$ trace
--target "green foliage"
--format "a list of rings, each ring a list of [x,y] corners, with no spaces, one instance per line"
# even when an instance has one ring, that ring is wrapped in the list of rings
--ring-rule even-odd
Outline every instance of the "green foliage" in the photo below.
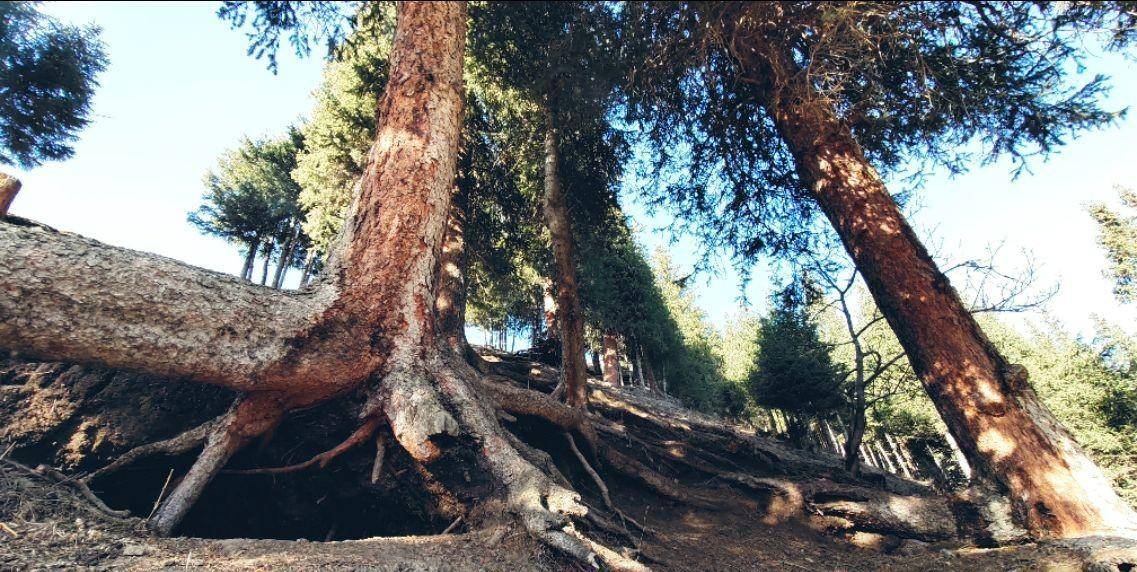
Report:
[[[282,36],[286,37],[295,54],[299,57],[310,56],[312,43],[323,44],[331,55],[352,31],[353,17],[360,9],[361,3],[356,1],[324,2],[269,0],[225,0],[216,13],[219,18],[230,23],[233,28],[238,29],[248,26],[251,30],[247,34],[250,43],[247,54],[258,59],[267,57],[269,69],[275,72],[277,68],[277,58]],[[388,3],[372,2],[363,5],[365,11],[376,5]]]
[[[777,302],[770,315],[761,320],[760,335],[762,341],[748,383],[748,390],[759,405],[797,413],[818,414],[833,411],[846,403],[841,388],[841,382],[844,377],[842,369],[831,357],[829,346],[822,341],[818,327],[809,317],[805,301],[797,294],[788,290],[777,297]]]
[[[718,351],[723,361],[723,375],[726,380],[742,386],[747,382],[755,366],[757,355],[761,342],[761,323],[759,317],[744,308],[742,311],[728,320],[725,325]]]
[[[1137,194],[1131,188],[1119,187],[1117,190],[1124,208],[1128,213],[1114,210],[1104,203],[1095,203],[1089,206],[1089,212],[1098,225],[1098,243],[1106,252],[1108,262],[1107,275],[1115,281],[1114,292],[1120,301],[1127,303],[1137,300]]]
[[[305,142],[305,150],[300,156],[293,176],[302,188],[299,199],[307,215],[304,224],[305,233],[312,238],[318,250],[326,252],[339,233],[342,222],[346,217],[354,186],[363,173],[369,149],[377,130],[376,115],[377,102],[385,87],[390,46],[393,36],[393,11],[371,10],[360,15],[358,39],[348,44],[340,53],[340,59],[329,63],[324,72],[323,84],[315,92],[316,105],[311,117],[301,128]]]
[[[645,150],[652,154],[646,194],[656,202],[668,205],[713,247],[726,247],[745,262],[763,251],[779,254],[809,247],[816,208],[775,125],[770,104],[777,100],[762,53],[748,53],[744,46],[785,52],[851,130],[874,166],[887,173],[936,165],[962,171],[974,156],[988,162],[1007,155],[1020,163],[1032,155],[1049,153],[1074,133],[1112,121],[1118,115],[1098,105],[1106,86],[1101,76],[1085,80],[1078,74],[1083,45],[1096,33],[1112,47],[1123,48],[1131,41],[1135,17],[1127,3],[962,2],[854,3],[796,2],[635,2],[621,5],[622,54],[630,71],[627,87],[627,119],[640,127]]]
[[[658,326],[666,353],[653,357],[667,382],[668,392],[681,399],[690,407],[711,412],[723,412],[723,398],[732,398],[733,394],[723,388],[722,362],[715,350],[719,342],[717,334],[710,326],[704,313],[696,304],[694,293],[686,285],[688,276],[681,273],[667,253],[662,249],[654,252],[652,258],[656,286],[661,293],[668,315]]]
[[[97,76],[108,65],[97,27],[69,27],[39,12],[34,2],[0,2],[0,163],[30,168],[50,160],[71,158],[77,132],[88,124]]]
[[[189,215],[189,221],[202,232],[248,247],[263,247],[269,254],[279,245],[289,240],[302,216],[298,200],[300,188],[290,175],[296,166],[297,156],[303,145],[299,132],[293,129],[287,136],[275,139],[255,140],[245,139],[235,148],[227,152],[219,159],[217,167],[205,175],[206,190],[201,207]]]

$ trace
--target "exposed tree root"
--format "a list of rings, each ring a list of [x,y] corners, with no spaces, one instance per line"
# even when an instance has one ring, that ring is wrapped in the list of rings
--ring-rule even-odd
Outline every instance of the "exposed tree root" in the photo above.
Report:
[[[643,570],[634,550],[641,535],[652,533],[618,508],[607,473],[617,474],[660,496],[689,505],[720,508],[720,501],[698,491],[704,474],[757,499],[764,520],[772,524],[795,518],[832,533],[870,532],[929,541],[954,537],[955,520],[945,499],[877,490],[880,483],[857,481],[816,458],[697,419],[673,417],[622,399],[598,398],[597,415],[566,406],[545,393],[552,385],[478,373],[456,357],[440,351],[410,360],[368,391],[372,409],[342,442],[302,463],[230,472],[249,474],[282,474],[320,466],[373,439],[376,444],[375,459],[369,463],[372,483],[380,482],[390,434],[379,429],[382,422],[389,423],[396,442],[406,451],[429,483],[430,498],[443,498],[449,522],[461,514],[460,524],[478,530],[515,522],[537,540],[589,566],[599,562],[611,569]],[[253,395],[236,404],[228,414],[172,438],[131,450],[92,476],[106,475],[150,454],[179,454],[204,444],[199,458],[158,507],[150,526],[167,535],[180,521],[206,485],[238,449],[277,425],[287,408],[287,400]],[[584,503],[568,475],[590,483],[584,487],[596,491],[595,502]],[[560,436],[565,445],[547,451],[535,446],[551,437]],[[497,370],[536,371],[538,366],[508,366]],[[887,489],[919,489],[918,485],[889,483]]]
[[[224,471],[229,474],[251,475],[264,474],[285,474],[300,471],[315,466],[325,468],[329,462],[347,451],[369,440],[376,432],[381,423],[380,417],[374,416],[369,418],[346,439],[335,447],[329,450],[314,456],[305,462],[279,467]],[[376,471],[381,469],[381,454],[377,454],[377,468],[372,469],[372,482],[376,482],[378,476]],[[382,447],[381,440],[378,445]]]
[[[278,396],[266,393],[252,395],[237,401],[222,421],[215,426],[206,439],[202,452],[187,473],[161,504],[150,521],[150,528],[161,535],[169,535],[178,525],[209,483],[218,473],[233,454],[252,439],[263,434],[277,424],[283,415],[285,409]]]
[[[386,436],[381,433],[378,433],[375,440],[376,450],[374,459],[370,473],[370,483],[377,484],[382,473],[386,451]]]
[[[34,470],[20,463],[7,459],[0,459],[4,463],[21,471],[28,474],[45,478],[49,478],[57,483],[70,485],[79,491],[82,496],[98,510],[106,515],[118,518],[126,518],[131,516],[130,512],[111,509],[89,489],[84,481],[70,477],[58,470],[41,464],[37,466]]]
[[[227,413],[210,421],[183,432],[172,438],[142,445],[134,448],[119,456],[112,462],[87,476],[83,479],[88,482],[113,473],[144,458],[159,455],[177,455],[191,450],[202,445],[206,440],[229,415]]]
[[[615,506],[612,500],[607,486],[599,475],[593,468],[578,448],[571,434],[565,432],[564,436],[571,450],[599,490],[606,507],[611,510],[616,510]]]

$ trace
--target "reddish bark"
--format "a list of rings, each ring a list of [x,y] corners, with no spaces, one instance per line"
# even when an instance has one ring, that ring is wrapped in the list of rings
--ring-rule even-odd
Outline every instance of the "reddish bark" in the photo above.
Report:
[[[435,302],[436,318],[440,337],[449,348],[460,355],[464,355],[468,346],[465,330],[466,288],[465,276],[467,267],[465,244],[465,203],[463,197],[455,196],[447,221],[438,267],[438,292]]]
[[[778,49],[760,42],[753,44],[763,63],[751,69],[754,82],[768,87],[767,104],[778,129],[793,154],[799,172],[864,277],[869,290],[906,351],[912,365],[948,427],[976,468],[999,484],[1014,502],[1020,523],[1041,536],[1067,536],[1132,528],[1136,515],[1114,492],[1108,480],[1034,393],[1022,367],[1009,364],[989,341],[918,239],[850,131],[827,102],[817,94],[791,58]]]
[[[617,387],[622,384],[622,377],[620,368],[619,353],[619,338],[617,333],[613,331],[606,331],[603,336],[603,378],[604,382]]]

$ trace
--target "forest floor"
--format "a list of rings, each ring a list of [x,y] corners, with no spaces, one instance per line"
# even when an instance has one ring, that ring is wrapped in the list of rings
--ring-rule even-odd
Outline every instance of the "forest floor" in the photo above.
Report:
[[[186,568],[226,570],[499,570],[517,572],[532,570],[575,570],[580,568],[541,547],[519,531],[482,531],[460,534],[366,539],[328,542],[248,539],[157,538],[146,533],[143,519],[112,517],[94,507],[70,484],[42,477],[15,462],[0,459],[0,570],[92,569],[99,570],[149,570],[159,568]],[[713,479],[685,484],[697,496],[714,502],[687,504],[670,501],[618,478],[609,483],[615,503],[653,533],[639,536],[640,559],[656,570],[867,570],[1084,570],[1087,552],[1096,549],[1095,560],[1109,560],[1110,542],[1087,540],[1075,546],[1029,544],[991,549],[910,542],[869,549],[825,534],[795,521],[764,525],[752,497]],[[593,394],[603,400],[605,408],[647,409],[656,414],[706,423],[718,421],[678,407],[674,402],[596,385]],[[1129,570],[1117,565],[1090,569]]]

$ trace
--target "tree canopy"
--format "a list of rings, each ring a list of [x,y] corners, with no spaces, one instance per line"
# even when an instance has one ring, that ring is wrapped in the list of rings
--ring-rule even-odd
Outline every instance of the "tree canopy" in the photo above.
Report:
[[[622,54],[631,70],[626,86],[627,118],[639,128],[654,173],[644,191],[659,204],[667,204],[711,245],[726,247],[747,262],[760,252],[788,253],[808,247],[816,206],[809,197],[794,160],[771,116],[772,87],[757,57],[729,40],[742,37],[783,50],[856,138],[871,164],[886,175],[938,166],[957,171],[1008,155],[1021,165],[1031,156],[1052,152],[1076,132],[1110,123],[1120,112],[1101,107],[1106,77],[1085,77],[1077,71],[1086,41],[1124,49],[1133,39],[1134,14],[1123,2],[1078,2],[1062,4],[1027,2],[876,2],[828,3],[636,2],[619,11],[624,32]]]
[[[77,133],[89,123],[98,74],[108,66],[104,47],[99,38],[100,30],[93,26],[80,27],[65,25],[42,13],[34,2],[19,1],[0,3],[0,163],[30,168],[47,161],[67,159],[73,155]]]

